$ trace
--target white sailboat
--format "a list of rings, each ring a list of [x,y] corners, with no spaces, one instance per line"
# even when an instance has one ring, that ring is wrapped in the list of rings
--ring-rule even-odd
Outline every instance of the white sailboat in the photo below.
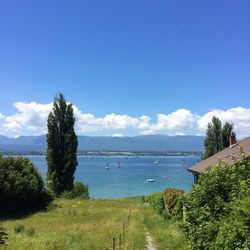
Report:
[[[153,177],[153,169],[152,167],[151,173],[151,177],[146,180],[147,183],[151,183],[155,182],[155,179]],[[156,159],[154,162],[155,165],[158,165],[159,163],[158,159],[157,161]]]
[[[158,159],[157,161],[156,159],[154,162],[155,165],[158,165],[159,163]]]
[[[109,170],[109,163],[107,161],[106,170]]]
[[[148,180],[147,178],[147,183],[154,182],[155,182],[155,179],[153,178],[149,178]]]

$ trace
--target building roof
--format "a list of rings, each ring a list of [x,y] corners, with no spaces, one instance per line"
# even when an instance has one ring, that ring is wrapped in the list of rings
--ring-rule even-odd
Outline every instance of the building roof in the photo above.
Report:
[[[243,151],[244,152],[246,157],[250,156],[250,137],[248,137],[244,139],[239,143],[237,143],[225,149],[210,157],[205,160],[204,160],[189,168],[188,171],[199,174],[203,172],[210,167],[216,166],[220,161],[224,162],[228,164],[232,164],[236,161],[235,160],[239,159],[239,148],[242,147]]]

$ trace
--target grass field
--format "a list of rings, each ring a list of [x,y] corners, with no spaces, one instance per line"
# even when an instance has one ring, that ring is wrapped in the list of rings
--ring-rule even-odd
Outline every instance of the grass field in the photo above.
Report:
[[[161,217],[157,215],[145,204],[141,203],[139,199],[107,200],[73,200],[57,199],[47,212],[40,212],[27,216],[19,218],[1,220],[0,225],[6,227],[9,239],[8,245],[5,249],[31,250],[42,249],[75,249],[98,250],[112,249],[112,237],[116,238],[117,249],[140,250],[144,250],[146,246],[146,239],[145,235],[147,231],[151,234],[158,250],[177,249],[185,250],[189,248],[185,237],[179,228],[177,224],[165,220]],[[120,235],[121,233],[122,247],[118,248]],[[131,212],[128,220],[129,210],[131,209]],[[123,236],[123,222],[124,224],[124,237]]]

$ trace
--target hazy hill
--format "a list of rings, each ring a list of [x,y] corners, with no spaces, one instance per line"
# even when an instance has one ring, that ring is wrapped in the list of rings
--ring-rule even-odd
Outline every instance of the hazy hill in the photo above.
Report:
[[[78,136],[79,145],[78,150],[103,150],[126,151],[203,151],[203,145],[204,137],[200,136],[178,136],[156,135],[143,135],[145,136],[125,137],[110,137],[106,136],[100,137]],[[46,136],[42,136],[21,136],[17,138],[9,138],[4,136],[0,136],[0,151],[27,151],[46,150]]]

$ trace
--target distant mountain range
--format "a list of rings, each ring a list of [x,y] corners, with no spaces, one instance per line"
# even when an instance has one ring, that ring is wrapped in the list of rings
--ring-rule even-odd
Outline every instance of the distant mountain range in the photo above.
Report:
[[[79,143],[78,150],[84,150],[107,151],[203,151],[204,147],[203,144],[204,140],[204,136],[179,136],[157,135],[141,135],[143,136],[125,137],[114,137],[104,136],[100,137],[82,136],[78,136],[78,141]],[[11,138],[4,136],[0,136],[0,151],[4,152],[37,151],[44,151],[46,148],[46,135],[40,136],[21,136],[17,138]]]

